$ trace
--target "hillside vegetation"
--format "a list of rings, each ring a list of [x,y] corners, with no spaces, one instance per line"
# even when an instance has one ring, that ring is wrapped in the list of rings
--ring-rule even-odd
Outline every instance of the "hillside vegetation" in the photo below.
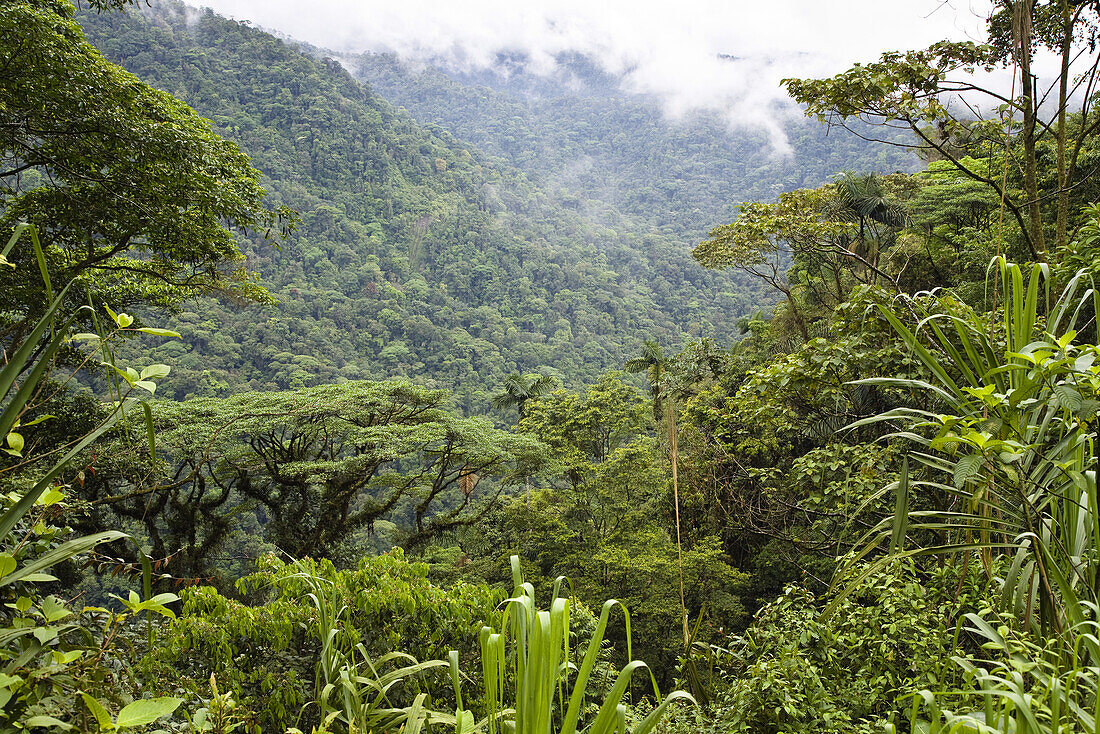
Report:
[[[458,76],[376,55],[357,59],[367,87],[338,63],[213,13],[121,0],[0,2],[0,541],[0,733],[57,732],[668,734],[1065,734],[1096,731],[1100,697],[1100,524],[1096,444],[1100,421],[1100,186],[1100,115],[1089,95],[1100,79],[1100,12],[1094,4],[1008,0],[993,5],[984,42],[943,42],[855,66],[829,79],[785,79],[786,92],[814,118],[910,147],[920,170],[873,170],[896,156],[847,141],[826,156],[813,125],[792,126],[796,164],[766,158],[712,120],[675,127],[576,58],[562,59],[584,84],[566,92],[557,78]],[[1044,107],[1033,72],[1048,51],[1063,61],[1050,87],[1064,109]],[[982,88],[974,69],[1009,69],[1021,83],[1010,97]],[[828,175],[829,156],[850,154],[867,168]],[[947,99],[996,100],[990,121]],[[774,180],[732,173],[742,162]],[[594,168],[561,175],[586,155]]]
[[[734,218],[738,202],[768,200],[785,190],[822,185],[844,170],[885,173],[914,171],[919,163],[912,151],[883,145],[871,145],[842,127],[829,128],[789,110],[773,110],[791,152],[779,151],[765,131],[748,122],[740,126],[714,111],[694,111],[675,121],[667,116],[659,98],[621,92],[622,82],[583,56],[563,54],[554,75],[540,76],[528,70],[523,57],[501,57],[499,69],[476,72],[449,71],[447,67],[407,63],[390,54],[363,54],[343,59],[354,75],[421,122],[437,124],[489,154],[500,157],[538,183],[552,199],[596,222],[624,220],[628,228],[656,230],[695,244],[717,222]],[[856,131],[868,136],[873,131],[858,125]],[[907,142],[907,135],[895,134],[889,136]]]
[[[507,373],[548,367],[569,384],[584,384],[620,362],[648,336],[675,343],[698,336],[734,337],[737,320],[770,296],[743,281],[697,268],[688,255],[695,238],[611,222],[599,227],[546,194],[521,171],[455,138],[440,126],[423,127],[357,82],[335,62],[315,59],[276,38],[240,23],[166,3],[150,13],[84,15],[87,31],[107,57],[188,102],[251,155],[274,199],[301,213],[299,230],[279,251],[252,240],[243,244],[247,262],[279,303],[278,307],[241,309],[232,303],[194,302],[172,321],[186,338],[157,356],[176,360],[178,380],[169,389],[174,396],[221,396],[242,390],[304,387],[343,378],[413,376],[428,384],[454,390],[463,408],[479,413]]]

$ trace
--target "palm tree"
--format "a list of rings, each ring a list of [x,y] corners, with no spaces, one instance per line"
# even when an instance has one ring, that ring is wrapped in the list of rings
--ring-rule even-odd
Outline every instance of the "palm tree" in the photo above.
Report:
[[[557,385],[556,379],[548,375],[536,374],[524,374],[517,372],[511,374],[505,378],[502,392],[492,397],[491,402],[492,407],[499,410],[503,410],[515,406],[521,422],[526,415],[526,406],[528,401],[546,393]]]
[[[662,381],[669,364],[663,353],[661,346],[654,340],[648,339],[644,341],[640,355],[627,361],[624,365],[625,371],[633,373],[646,372],[649,383],[653,407],[653,416],[659,426],[662,415]]]
[[[503,384],[503,391],[490,399],[492,407],[499,410],[503,410],[515,406],[518,412],[519,418],[518,423],[522,421],[526,415],[526,406],[529,400],[537,398],[546,393],[557,386],[557,380],[551,376],[533,373],[527,374],[516,372],[507,376]],[[530,507],[530,477],[525,477],[525,490],[527,506]]]
[[[675,516],[676,540],[678,552],[679,586],[685,649],[685,656],[690,652],[690,637],[684,587],[681,532],[679,510],[678,483],[678,431],[676,425],[676,408],[673,402],[669,400],[666,411],[662,411],[662,383],[669,366],[670,360],[666,358],[659,343],[648,338],[644,343],[640,355],[627,361],[624,365],[625,371],[633,373],[646,372],[653,404],[653,413],[656,424],[660,427],[663,413],[666,422],[671,468]]]
[[[857,223],[859,228],[856,253],[867,259],[870,265],[877,268],[880,246],[900,229],[908,224],[908,217],[901,203],[891,197],[881,176],[871,173],[863,176],[850,172],[844,172],[836,183],[838,204],[835,214],[842,220]],[[880,231],[877,225],[881,225],[886,230]]]

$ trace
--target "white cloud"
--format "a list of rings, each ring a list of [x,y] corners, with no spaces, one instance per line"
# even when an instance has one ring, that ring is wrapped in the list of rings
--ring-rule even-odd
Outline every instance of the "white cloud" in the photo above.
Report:
[[[624,87],[630,91],[659,95],[671,117],[701,109],[718,110],[732,125],[758,125],[769,131],[778,151],[787,146],[780,127],[784,116],[792,112],[778,81],[785,76],[821,76],[836,73],[854,62],[872,60],[885,50],[917,48],[942,39],[980,38],[990,0],[681,0],[674,2],[651,0],[403,0],[383,2],[352,0],[198,0],[218,12],[340,52],[390,50],[410,59],[444,58],[468,68],[490,67],[500,51],[525,51],[535,72],[551,72],[556,55],[570,50],[594,57],[607,72],[624,75]]]

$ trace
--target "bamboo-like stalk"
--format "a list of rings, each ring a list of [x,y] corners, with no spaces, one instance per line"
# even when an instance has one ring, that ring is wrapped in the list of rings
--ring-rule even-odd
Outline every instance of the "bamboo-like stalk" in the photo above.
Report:
[[[678,488],[678,432],[676,423],[674,399],[670,394],[666,399],[666,418],[671,464],[671,471],[674,505],[674,513],[678,561],[679,593],[681,606],[685,656],[690,654],[691,638],[684,586],[683,559]]]
[[[570,600],[562,595],[563,578],[555,582],[548,611],[539,609],[535,602],[533,585],[523,581],[517,556],[511,558],[514,587],[513,596],[505,602],[498,628],[484,627],[481,632],[482,674],[488,716],[474,725],[470,712],[462,709],[457,654],[451,653],[450,662],[459,708],[455,715],[456,731],[484,730],[491,734],[510,731],[514,734],[578,734],[618,734],[625,732],[626,706],[623,701],[634,673],[648,668],[642,661],[633,660],[623,667],[593,718],[585,724],[582,719],[587,690],[603,641],[611,611],[617,606],[623,610],[627,640],[627,656],[630,657],[630,615],[617,600],[608,600],[602,607],[596,629],[588,643],[579,667],[569,662]],[[634,730],[634,734],[651,734],[674,701],[683,700],[694,703],[694,699],[685,691],[676,691],[662,699],[655,679],[650,672],[655,707]],[[505,700],[510,692],[513,705],[506,707]]]

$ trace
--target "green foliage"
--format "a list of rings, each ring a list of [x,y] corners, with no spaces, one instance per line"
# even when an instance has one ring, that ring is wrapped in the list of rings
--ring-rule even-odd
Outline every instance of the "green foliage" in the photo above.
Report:
[[[266,297],[244,265],[232,230],[263,230],[292,223],[288,211],[267,209],[258,174],[238,147],[215,135],[207,122],[180,101],[153,88],[103,58],[87,40],[74,18],[75,7],[67,0],[7,2],[0,11],[0,57],[6,70],[0,85],[0,102],[6,121],[0,141],[0,208],[0,230],[9,231],[23,220],[36,224],[44,235],[45,257],[57,286],[80,281],[69,295],[82,301],[91,287],[99,299],[122,305],[139,304],[172,305],[200,293],[231,291],[250,299]],[[19,332],[43,312],[42,291],[32,279],[18,276],[33,265],[19,252],[11,262],[24,267],[0,272],[0,285],[9,299],[4,319]]]
[[[372,656],[363,643],[353,643],[343,626],[351,621],[352,611],[343,601],[341,590],[336,583],[303,569],[292,578],[305,583],[312,590],[308,595],[316,610],[316,635],[321,648],[316,670],[315,701],[318,708],[317,716],[325,729],[341,724],[350,732],[370,732],[399,726],[404,730],[412,731],[431,719],[429,713],[424,707],[427,693],[418,693],[410,705],[400,708],[394,707],[391,698],[408,680],[433,668],[444,667],[449,664],[441,660],[418,662],[415,657],[399,651],[391,652],[379,657]],[[394,668],[387,671],[386,666],[392,663]]]
[[[995,658],[977,661],[955,655],[951,661],[962,670],[965,686],[946,692],[923,689],[913,695],[909,719],[912,729],[937,734],[944,732],[962,732],[980,734],[1027,731],[1056,734],[1096,730],[1095,704],[1100,671],[1091,655],[1084,653],[1095,641],[1097,622],[1090,620],[1072,629],[1066,649],[1074,651],[1068,658],[1057,649],[1039,644],[1014,630],[1010,619],[998,619],[983,609],[983,614],[967,613],[968,630],[984,642],[983,647]]]
[[[62,319],[60,314],[69,286],[54,295],[35,227],[20,226],[2,253],[6,260],[24,233],[28,233],[41,266],[39,272],[52,299],[23,342],[12,343],[12,353],[0,371],[0,435],[5,435],[9,459],[0,465],[0,647],[0,704],[5,733],[38,726],[73,728],[57,715],[71,715],[78,690],[103,731],[140,726],[171,712],[179,705],[178,699],[128,703],[113,721],[97,698],[82,691],[87,685],[109,689],[110,674],[104,662],[114,630],[125,617],[110,618],[101,636],[54,594],[46,594],[40,584],[58,581],[49,571],[86,553],[101,544],[128,537],[115,529],[70,539],[71,529],[57,524],[64,515],[65,479],[72,463],[114,427],[126,428],[127,414],[135,410],[134,389],[152,391],[167,371],[158,369],[130,380],[130,368],[118,368],[109,347],[110,340],[133,323],[129,316],[110,312],[118,329],[94,336],[107,365],[126,378],[126,390],[116,382],[105,418],[89,432],[59,447],[39,447],[33,436],[28,442],[21,433],[55,416],[43,415],[23,422],[23,416],[36,410],[35,401],[77,315]],[[171,595],[142,601],[134,593],[130,600],[133,610],[166,612],[162,604],[172,600]]]
[[[459,583],[447,590],[429,582],[427,565],[407,562],[399,549],[389,554],[362,559],[355,570],[337,570],[330,561],[302,561],[288,565],[272,557],[262,558],[259,572],[237,582],[248,603],[224,597],[208,586],[181,589],[182,608],[157,650],[142,664],[150,676],[169,674],[179,678],[181,687],[196,694],[206,688],[211,675],[243,712],[255,712],[244,723],[281,731],[292,725],[305,729],[321,723],[318,694],[325,686],[314,686],[324,640],[337,628],[340,654],[361,661],[360,675],[371,675],[365,660],[378,661],[396,650],[422,660],[444,659],[450,649],[458,649],[465,661],[478,649],[478,630],[488,620],[502,594],[488,587]],[[324,602],[331,624],[326,629],[314,600],[318,586],[325,591]],[[334,664],[327,669],[338,686],[346,666]],[[334,700],[342,707],[343,687]],[[412,704],[413,695],[403,705]]]
[[[751,586],[742,593],[765,603],[793,581],[821,591],[828,587],[835,556],[862,535],[863,521],[893,512],[890,500],[862,504],[896,476],[896,452],[873,441],[886,430],[870,426],[851,431],[840,431],[856,417],[874,415],[896,400],[886,387],[853,385],[851,381],[870,375],[919,375],[917,361],[905,353],[874,304],[887,301],[879,291],[860,290],[850,303],[836,313],[828,333],[777,356],[752,354],[752,342],[731,362],[727,372],[686,400],[680,420],[681,518],[689,540],[710,535],[720,537],[723,549],[739,568],[752,573]],[[906,397],[921,400],[922,394],[910,392]]]
[[[206,559],[230,541],[243,514],[258,510],[266,539],[294,557],[335,555],[357,530],[372,531],[376,522],[388,519],[400,525],[402,542],[414,547],[439,534],[474,523],[509,485],[538,470],[546,460],[544,447],[532,438],[496,429],[484,418],[458,418],[446,409],[447,393],[396,380],[385,382],[357,381],[284,392],[248,393],[228,398],[156,403],[154,420],[165,468],[159,477],[132,471],[125,464],[86,483],[83,497],[97,504],[99,523],[140,522],[158,558],[182,549],[173,564],[177,575],[203,575],[212,570]]]
[[[717,650],[715,664],[723,682],[718,684],[713,719],[706,731],[738,733],[880,732],[885,721],[901,717],[909,705],[899,697],[916,686],[935,688],[947,684],[954,667],[947,660],[954,650],[952,612],[964,601],[940,594],[936,586],[921,584],[911,564],[895,563],[861,579],[858,590],[845,597],[833,614],[822,613],[823,603],[803,588],[791,586],[759,612],[753,625],[725,650]]]
[[[814,163],[774,203],[743,203],[739,218],[712,231],[695,256],[707,266],[739,269],[786,297],[769,324],[759,309],[775,296],[727,275],[686,268],[685,233],[700,237],[704,221],[730,221],[732,202],[774,196],[730,164],[775,172],[786,165],[728,151],[707,153],[710,137],[668,166],[668,152],[714,122],[701,117],[675,132],[654,124],[643,103],[612,95],[563,105],[561,92],[519,99],[528,74],[478,91],[435,70],[414,74],[382,57],[362,57],[360,74],[477,143],[501,132],[512,137],[490,145],[507,163],[472,150],[437,126],[425,127],[370,92],[332,60],[319,61],[244,25],[178,6],[83,18],[110,57],[188,100],[213,122],[109,64],[86,43],[66,0],[23,0],[0,9],[0,52],[15,72],[0,83],[0,103],[15,122],[0,147],[3,221],[16,229],[2,260],[10,360],[0,373],[0,705],[15,725],[106,730],[149,726],[188,697],[200,704],[192,730],[226,732],[315,727],[318,732],[439,728],[465,733],[654,730],[668,704],[656,684],[679,677],[714,698],[711,708],[674,725],[693,731],[1094,730],[1097,644],[1095,439],[1100,401],[1093,296],[1078,269],[1092,269],[1100,212],[1085,210],[1080,239],[1067,243],[1067,203],[1096,189],[1079,174],[1093,158],[1089,116],[1070,116],[1036,133],[1036,110],[1026,92],[1000,112],[1003,126],[954,118],[940,95],[959,88],[951,75],[1008,59],[1027,65],[1031,45],[1022,26],[1007,34],[1003,11],[993,17],[994,45],[938,44],[923,52],[890,55],[829,80],[787,82],[812,114],[903,123],[940,157],[918,176],[844,173],[828,185]],[[144,591],[113,594],[124,614],[74,613],[41,586],[57,563],[119,534],[72,539],[60,516],[78,529],[125,528],[146,538],[175,576],[274,550],[330,557],[289,564],[261,555],[261,571],[238,583],[154,594],[148,558]],[[120,334],[160,335],[126,304],[180,305],[181,298],[221,290],[261,298],[248,269],[264,274],[282,303],[259,313],[201,300],[177,315],[186,342],[168,342],[140,359],[115,359]],[[76,411],[46,377],[57,360],[94,363],[109,377],[107,407]],[[1062,260],[1052,272],[998,263],[987,304],[979,277],[990,252],[1044,255],[1043,230],[1054,222]],[[1053,3],[1033,12],[1035,43],[1052,48],[1094,10],[1076,7],[1061,25]],[[519,435],[457,416],[440,385],[457,388],[460,408],[517,409]],[[303,235],[277,254],[265,246],[287,203],[302,210]],[[652,697],[629,709],[636,645],[653,664]],[[728,352],[701,338],[678,357],[660,347],[744,326],[751,333]],[[394,542],[425,551],[432,565],[408,563],[400,551],[364,558]],[[606,368],[645,372],[651,400]],[[654,426],[667,416],[674,492]],[[463,579],[498,580],[510,560],[514,596]],[[72,300],[107,301],[121,310],[65,312]],[[132,395],[190,399],[126,411]],[[617,82],[567,60],[583,86]],[[252,151],[268,176],[271,206],[242,150]],[[484,689],[463,697],[460,670],[477,670]],[[698,620],[687,655],[678,629],[686,611]],[[54,208],[57,218],[35,230],[16,223]],[[895,298],[915,289],[956,286],[955,294]],[[652,138],[670,143],[661,154],[635,165]],[[75,319],[86,319],[97,331],[65,342]],[[798,150],[816,145],[806,126],[794,128]],[[766,602],[750,629],[738,635],[756,599]],[[612,147],[605,130],[625,115],[624,130]],[[535,589],[552,588],[547,612],[535,605]],[[56,485],[80,486],[71,506]],[[120,8],[126,0],[95,0],[94,9]],[[1054,302],[1041,286],[1069,284]],[[521,579],[518,557],[530,559],[530,583]],[[607,601],[597,621],[584,601]],[[568,599],[555,575],[575,579]],[[591,382],[581,393],[550,387]]]
[[[884,53],[880,61],[868,64],[857,64],[847,71],[831,79],[823,80],[787,79],[783,83],[795,100],[807,105],[807,114],[826,116],[832,113],[842,118],[877,113],[887,120],[938,119],[947,115],[938,93],[953,88],[957,82],[944,83],[949,75],[960,70],[969,73],[981,68],[991,68],[995,61],[992,47],[970,42],[949,42],[943,41],[920,51]]]
[[[879,61],[856,65],[829,79],[785,79],[782,83],[808,114],[846,126],[850,119],[875,123],[886,129],[909,127],[919,140],[915,143],[930,159],[943,160],[963,176],[986,187],[997,199],[1004,218],[1013,222],[1009,231],[997,233],[1002,244],[1013,243],[1025,251],[1019,256],[1041,261],[1047,260],[1047,240],[1064,250],[1072,236],[1070,200],[1076,190],[1093,176],[1079,165],[1091,157],[1089,140],[1096,130],[1088,121],[1091,95],[1083,95],[1078,113],[1072,114],[1074,89],[1095,84],[1098,69],[1091,54],[1095,51],[1097,8],[1086,4],[1004,2],[992,6],[988,20],[989,43],[940,41],[922,50],[883,53]],[[978,76],[1000,65],[1012,66],[1020,78],[1008,97],[994,84]],[[1058,51],[1059,60],[1050,83],[1039,80],[1037,57],[1043,47]],[[1042,119],[1047,112],[1042,101],[1057,88],[1058,103],[1053,118]],[[987,103],[1000,119],[972,115],[975,109]],[[967,103],[953,106],[952,101],[961,96]]]
[[[980,553],[990,576],[994,557],[1004,554],[1014,560],[1001,582],[1004,604],[1023,621],[1046,633],[1081,624],[1089,617],[1081,602],[1095,603],[1096,501],[1093,426],[1099,388],[1096,345],[1076,346],[1074,324],[1095,308],[1091,289],[1082,293],[1080,278],[1074,278],[1046,313],[1045,331],[1039,330],[1045,268],[1033,267],[1025,287],[1023,270],[1002,260],[992,263],[1004,286],[1003,317],[995,333],[983,315],[961,305],[945,314],[927,314],[914,333],[889,312],[884,313],[933,377],[931,383],[883,378],[869,381],[931,391],[940,400],[939,412],[901,407],[864,421],[897,421],[904,436],[923,449],[913,457],[928,470],[929,482],[910,481],[907,471],[892,490],[897,493],[896,515],[868,534],[870,542],[864,552],[890,537],[892,551],[909,553]],[[950,510],[910,511],[908,494],[917,488],[939,498],[936,505]],[[904,551],[907,536],[915,534],[912,550]]]
[[[923,389],[937,396],[937,412],[903,406],[861,422],[893,421],[901,428],[897,434],[918,447],[910,454],[923,471],[912,474],[907,459],[898,481],[881,491],[896,495],[895,514],[869,531],[856,559],[888,543],[889,554],[846,583],[825,614],[836,614],[867,575],[902,558],[926,555],[977,557],[998,597],[995,604],[1006,617],[995,627],[984,620],[988,610],[966,615],[988,650],[979,660],[956,659],[967,675],[967,687],[937,694],[925,689],[913,698],[911,725],[927,731],[1070,731],[1094,729],[1096,665],[1100,650],[1094,633],[1096,530],[1094,424],[1097,389],[1096,345],[1075,346],[1075,324],[1097,310],[1093,291],[1082,289],[1085,271],[1071,279],[1060,296],[1051,302],[1047,269],[1036,264],[1025,281],[1024,269],[998,258],[989,267],[1003,285],[1000,322],[941,296],[939,313],[917,303],[921,319],[913,331],[887,309],[882,312],[932,376],[926,381],[881,378],[864,382]],[[915,498],[934,497],[931,510],[913,508]],[[963,697],[958,707],[947,708],[950,695]]]
[[[559,390],[530,401],[524,418],[518,426],[548,445],[555,462],[544,474],[550,485],[512,499],[499,510],[455,537],[463,556],[439,555],[432,571],[442,577],[471,577],[493,582],[501,575],[512,553],[533,561],[527,573],[538,589],[549,588],[552,578],[564,575],[574,580],[573,593],[587,604],[595,605],[612,596],[632,608],[638,652],[653,664],[662,685],[673,680],[677,658],[683,654],[683,639],[676,628],[681,619],[678,550],[671,533],[671,512],[666,461],[655,440],[644,432],[649,422],[649,408],[637,389],[623,383],[619,374],[609,373],[582,394]],[[716,629],[741,624],[746,612],[738,595],[747,577],[731,565],[716,537],[698,536],[682,552],[686,602],[693,615],[706,608],[706,624],[700,637],[709,639]],[[624,624],[615,618],[605,632],[621,657],[629,637]]]
[[[551,448],[568,481],[576,488],[582,483],[594,464],[606,461],[611,454],[624,446],[641,432],[646,424],[646,411],[644,401],[635,388],[623,383],[615,373],[607,373],[583,394],[560,390],[546,394],[527,406],[526,417],[516,426],[520,431],[529,432]]]
[[[1079,213],[1082,223],[1077,237],[1073,239],[1065,249],[1058,252],[1058,258],[1053,267],[1056,279],[1060,282],[1068,282],[1074,275],[1083,270],[1095,281],[1100,275],[1100,202],[1086,207]]]
[[[295,389],[348,379],[409,378],[454,391],[459,408],[478,415],[509,374],[546,372],[578,386],[592,381],[640,347],[642,333],[674,342],[707,334],[733,336],[737,317],[770,296],[754,297],[721,275],[690,267],[681,229],[665,235],[618,217],[592,221],[558,202],[521,171],[478,152],[436,126],[422,126],[352,78],[334,61],[316,60],[257,30],[205,13],[195,17],[169,2],[150,12],[81,17],[106,56],[184,100],[215,123],[215,129],[249,153],[266,175],[273,200],[302,212],[300,233],[277,253],[253,238],[241,242],[242,251],[280,303],[274,310],[242,309],[207,301],[191,303],[173,325],[185,339],[154,354],[176,370],[167,397],[222,397],[245,390]]]
[[[662,406],[662,393],[664,376],[668,369],[669,364],[659,343],[653,340],[647,339],[643,344],[641,352],[638,356],[630,359],[625,362],[623,367],[624,371],[631,373],[645,372],[649,383],[654,422],[659,426],[664,412]]]
[[[604,603],[596,629],[587,642],[583,658],[578,665],[570,665],[570,600],[561,595],[561,578],[554,585],[549,611],[540,610],[536,604],[533,585],[523,582],[518,556],[511,557],[514,587],[513,596],[505,602],[505,609],[497,627],[484,626],[481,631],[481,676],[488,708],[486,719],[478,727],[485,726],[490,734],[509,731],[520,733],[546,732],[608,734],[625,731],[626,705],[622,702],[635,671],[647,668],[643,662],[633,659],[624,666],[593,717],[583,717],[587,688],[598,658],[611,610],[620,603],[612,599]],[[677,690],[663,699],[651,674],[655,709],[633,729],[636,734],[647,734],[655,729],[670,704],[677,700],[695,701],[687,693]],[[456,719],[464,723],[456,728],[459,732],[473,730],[473,713],[464,710],[460,695]],[[458,688],[457,656],[451,656],[453,684]],[[627,655],[630,659],[629,615],[624,606],[627,634]],[[577,677],[569,680],[574,669]],[[507,681],[514,681],[507,690]]]
[[[834,308],[847,300],[857,285],[885,285],[897,289],[907,262],[894,269],[888,264],[900,230],[908,221],[904,199],[911,195],[910,177],[900,174],[889,177],[847,174],[842,175],[836,184],[781,193],[774,204],[751,202],[740,204],[736,221],[712,229],[707,238],[692,251],[693,257],[706,268],[735,268],[783,293],[795,329],[804,340],[809,339],[813,322],[822,320]]]
[[[210,676],[211,699],[203,701],[204,705],[195,711],[194,716],[189,718],[189,726],[196,732],[208,732],[212,734],[230,734],[237,729],[247,725],[247,718],[242,713],[238,704],[230,692],[223,693],[219,691],[215,675]]]
[[[112,732],[130,728],[142,727],[170,714],[176,710],[182,702],[181,698],[163,697],[137,700],[123,707],[113,721],[109,712],[94,697],[82,692],[81,697],[96,721],[99,732]]]
[[[548,196],[593,221],[635,220],[650,230],[678,234],[679,243],[698,241],[712,224],[732,218],[736,202],[771,199],[778,191],[822,184],[838,171],[852,169],[885,172],[911,169],[916,161],[911,155],[880,146],[867,145],[857,137],[807,120],[778,120],[792,154],[777,155],[767,132],[745,126],[731,129],[726,115],[714,112],[693,112],[671,122],[655,98],[628,93],[629,81],[598,69],[589,58],[560,54],[555,71],[533,70],[526,59],[509,58],[507,70],[473,71],[411,63],[389,54],[364,54],[351,61],[354,73],[395,104],[405,107],[418,120],[441,124],[460,138],[524,171],[533,180],[543,182]],[[670,279],[691,265],[683,244],[661,253],[670,266],[661,273],[675,289],[684,285]],[[719,289],[736,293],[753,287],[743,279],[724,277],[714,280]]]

